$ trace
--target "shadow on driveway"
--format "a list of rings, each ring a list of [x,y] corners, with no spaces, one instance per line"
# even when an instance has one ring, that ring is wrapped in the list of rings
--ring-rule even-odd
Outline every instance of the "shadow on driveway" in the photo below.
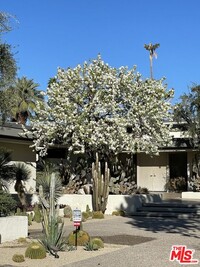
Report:
[[[150,231],[154,233],[164,232],[167,233],[180,234],[183,236],[188,236],[198,238],[200,237],[200,220],[199,218],[189,219],[167,218],[155,217],[140,217],[135,216],[133,217],[129,217],[131,220],[126,224],[130,224],[133,226],[143,230]]]

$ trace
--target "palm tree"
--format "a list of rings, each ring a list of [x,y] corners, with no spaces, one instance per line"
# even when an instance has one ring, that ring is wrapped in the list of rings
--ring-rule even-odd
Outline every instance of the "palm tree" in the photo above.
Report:
[[[157,43],[153,45],[152,43],[148,44],[149,45],[145,44],[144,47],[144,48],[149,51],[150,63],[150,74],[152,80],[153,78],[153,57],[157,57],[157,53],[156,55],[155,50],[161,45]]]
[[[18,195],[18,197],[21,203],[22,207],[26,207],[27,205],[26,196],[25,187],[22,182],[25,182],[30,179],[31,175],[31,172],[29,168],[26,163],[20,162],[16,162],[15,164],[14,162],[15,178],[15,183],[14,188]]]
[[[41,91],[37,90],[39,84],[35,83],[32,79],[28,79],[25,77],[21,77],[23,78],[18,78],[15,83],[9,90],[11,90],[13,94],[14,99],[13,100],[13,105],[11,111],[13,117],[13,121],[17,121],[18,123],[25,124],[27,121],[27,119],[34,115],[34,110],[36,106],[37,101],[42,102],[43,102],[43,96],[41,93]]]
[[[14,178],[15,180],[15,171],[13,165],[10,164],[11,158],[11,152],[3,148],[0,148],[0,190],[6,190],[7,188],[7,182],[12,181]]]
[[[0,191],[5,190],[3,191],[7,191],[7,187],[9,182],[11,182],[15,181],[15,183],[14,188],[18,195],[18,197],[22,206],[22,207],[26,207],[27,204],[26,199],[26,195],[25,188],[22,182],[26,182],[29,178],[30,180],[31,172],[29,168],[25,163],[21,162],[11,163],[11,151],[9,151],[3,148],[0,148]]]

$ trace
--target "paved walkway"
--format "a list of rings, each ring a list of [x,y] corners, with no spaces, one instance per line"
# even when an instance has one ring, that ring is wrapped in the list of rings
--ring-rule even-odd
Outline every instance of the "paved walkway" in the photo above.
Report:
[[[94,220],[84,223],[84,230],[89,232],[90,236],[102,236],[129,235],[134,239],[134,236],[149,237],[154,239],[147,242],[129,246],[118,251],[106,254],[86,260],[64,265],[63,267],[93,267],[97,266],[106,267],[150,267],[187,266],[191,266],[191,264],[180,265],[177,261],[171,262],[169,260],[170,253],[172,245],[185,245],[190,249],[195,249],[194,259],[200,259],[200,219],[190,219],[162,218],[124,217],[114,217],[114,218],[102,220]],[[70,231],[73,227],[68,226],[66,231]]]

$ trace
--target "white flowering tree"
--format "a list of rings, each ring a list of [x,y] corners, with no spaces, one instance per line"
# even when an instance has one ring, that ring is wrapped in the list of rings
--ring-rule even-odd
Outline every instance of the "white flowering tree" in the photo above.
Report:
[[[113,68],[106,64],[99,55],[96,60],[92,60],[76,67],[65,70],[59,68],[56,77],[50,81],[46,94],[47,100],[45,106],[38,104],[36,112],[38,116],[32,123],[32,133],[34,137],[34,149],[42,156],[46,155],[48,148],[56,144],[65,144],[69,151],[80,152],[89,151],[98,151],[102,153],[109,151],[115,153],[124,151],[137,152],[156,153],[159,147],[166,145],[169,140],[169,126],[164,122],[170,120],[171,116],[169,112],[171,108],[170,101],[173,95],[173,90],[167,90],[163,79],[159,80],[148,79],[142,80],[141,75],[137,73],[135,67],[129,71],[126,67]]]

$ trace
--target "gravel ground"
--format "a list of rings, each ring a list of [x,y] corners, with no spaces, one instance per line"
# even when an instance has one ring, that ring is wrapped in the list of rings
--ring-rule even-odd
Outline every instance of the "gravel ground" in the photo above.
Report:
[[[35,267],[41,266],[42,267],[57,267],[65,265],[66,263],[68,264],[98,256],[107,254],[108,253],[124,248],[124,246],[114,245],[105,245],[105,248],[97,251],[85,251],[82,247],[78,247],[77,251],[61,252],[59,254],[59,259],[55,259],[54,257],[47,254],[47,257],[43,259],[39,260],[37,260],[25,258],[25,262],[20,263],[16,263],[12,261],[12,256],[15,254],[23,254],[24,256],[25,250],[26,249],[24,246],[20,246],[16,244],[12,244],[15,242],[10,242],[8,243],[4,243],[4,246],[0,245],[0,267],[2,266],[6,267],[8,266]]]
[[[38,260],[34,260],[25,258],[25,262],[20,263],[16,263],[12,261],[12,256],[15,254],[25,254],[25,251],[28,244],[20,243],[16,240],[12,242],[6,242],[0,245],[0,267],[14,267],[18,266],[25,267],[36,267],[40,266],[45,267],[60,267],[66,264],[70,264],[75,263],[79,261],[83,261],[95,257],[108,254],[126,248],[131,245],[131,246],[142,243],[147,242],[152,240],[152,238],[139,236],[125,235],[109,235],[101,235],[100,229],[102,229],[101,224],[104,224],[107,220],[112,226],[112,222],[114,223],[117,218],[112,216],[106,216],[106,218],[102,220],[93,220],[85,222],[83,227],[90,233],[89,229],[94,228],[94,231],[91,231],[92,235],[90,236],[95,236],[102,237],[105,247],[97,251],[85,251],[83,247],[78,247],[78,249],[74,251],[62,252],[59,253],[59,259],[55,259],[53,256],[47,255],[46,259]],[[29,236],[27,239],[28,242],[35,240],[41,236],[42,236],[42,231],[41,224],[33,223],[29,228]],[[65,230],[67,235],[74,229],[73,224],[69,219],[65,219]],[[95,231],[99,232],[95,235]]]
[[[24,263],[17,264],[12,261],[12,255],[17,252],[24,254],[25,248],[20,247],[5,248],[5,243],[0,245],[0,266],[8,267],[12,266],[31,267],[93,267],[97,266],[106,267],[156,267],[154,266],[162,267],[181,266],[188,267],[192,264],[187,264],[181,265],[178,261],[170,262],[169,259],[171,249],[173,245],[186,245],[188,249],[195,249],[194,258],[200,260],[200,218],[188,219],[165,218],[117,217],[107,216],[104,220],[91,220],[84,223],[83,228],[92,236],[99,236],[103,238],[106,244],[104,249],[97,251],[88,252],[79,247],[77,251],[59,253],[60,257],[59,259],[49,256],[43,260],[31,260],[27,259]],[[37,224],[33,224],[29,229],[30,235],[30,239],[41,235],[41,227]],[[66,235],[74,229],[72,222],[66,220],[65,225]]]

